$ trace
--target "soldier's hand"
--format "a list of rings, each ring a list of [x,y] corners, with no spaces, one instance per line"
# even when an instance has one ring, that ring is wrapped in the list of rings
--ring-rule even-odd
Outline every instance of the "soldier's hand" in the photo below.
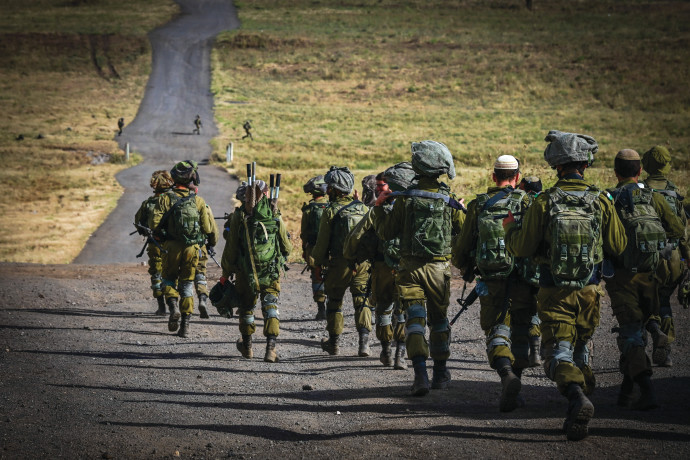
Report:
[[[359,194],[358,190],[355,189],[353,195],[354,200],[359,200]]]
[[[514,216],[511,211],[508,211],[508,216],[504,218],[502,224],[504,228],[509,224],[515,222],[515,220]]]
[[[388,190],[384,191],[377,197],[376,201],[375,206],[381,206],[385,203],[389,196],[392,192]]]

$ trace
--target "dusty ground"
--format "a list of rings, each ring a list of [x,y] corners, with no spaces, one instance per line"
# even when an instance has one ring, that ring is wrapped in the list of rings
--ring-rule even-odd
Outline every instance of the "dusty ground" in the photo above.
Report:
[[[476,304],[454,327],[450,367],[454,378],[449,390],[435,390],[422,399],[407,396],[413,372],[384,369],[378,362],[379,344],[373,346],[373,357],[357,358],[351,303],[346,304],[346,331],[341,356],[329,357],[318,348],[326,325],[312,320],[314,309],[308,295],[309,281],[296,264],[283,282],[278,364],[242,359],[234,347],[238,321],[213,315],[208,321],[195,318],[190,339],[181,339],[167,331],[166,319],[154,316],[145,266],[132,264],[48,266],[21,264],[0,264],[0,336],[1,352],[0,458],[214,458],[237,457],[334,458],[384,457],[419,458],[533,456],[554,457],[688,458],[690,447],[690,399],[688,361],[688,310],[675,310],[680,337],[674,350],[675,367],[656,369],[654,378],[662,408],[643,414],[614,406],[619,378],[610,310],[604,301],[602,324],[596,335],[595,366],[599,387],[592,398],[596,408],[589,439],[576,443],[567,442],[560,430],[566,403],[540,369],[529,370],[523,380],[527,407],[506,415],[498,412],[499,380],[486,363]],[[254,351],[262,358],[265,340],[258,334]],[[209,279],[218,277],[218,268],[211,268]],[[459,295],[460,285],[454,285],[453,298]]]

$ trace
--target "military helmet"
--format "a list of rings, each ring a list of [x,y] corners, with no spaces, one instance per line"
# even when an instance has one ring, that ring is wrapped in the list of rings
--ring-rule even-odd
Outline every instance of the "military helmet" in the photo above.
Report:
[[[165,170],[156,170],[152,175],[150,181],[150,185],[155,191],[159,192],[168,189],[174,185],[174,182],[169,172]]]
[[[190,160],[186,160],[177,163],[171,170],[170,173],[175,183],[183,185],[186,185],[192,182],[196,185],[200,185],[200,180],[197,168],[198,167],[197,162]]]
[[[661,145],[657,145],[652,148],[643,154],[642,159],[642,165],[645,171],[650,174],[658,174],[667,175],[671,169],[671,155],[667,148]]]
[[[447,174],[450,179],[454,178],[456,174],[452,155],[447,147],[442,143],[436,141],[427,140],[419,142],[413,142],[411,145],[412,156],[411,161],[412,166],[419,175],[430,177],[437,177],[443,174]]]
[[[235,198],[241,202],[244,202],[248,185],[247,181],[242,181],[238,187],[235,193]]]
[[[331,166],[324,178],[326,184],[334,189],[342,192],[348,194],[351,192],[354,186],[354,176],[350,171],[348,167],[341,167]]]
[[[315,195],[322,196],[326,194],[327,186],[323,175],[319,175],[310,179],[304,184],[303,189],[305,193],[309,193]]]
[[[598,149],[598,145],[595,139],[590,136],[581,134],[563,132],[555,130],[550,130],[545,139],[549,143],[544,152],[544,158],[553,169],[559,165],[576,162],[587,162],[591,165],[594,160],[593,155],[597,153]]]
[[[383,173],[383,177],[391,190],[400,192],[406,190],[416,183],[417,174],[414,170],[412,164],[408,162],[402,162],[386,169]]]

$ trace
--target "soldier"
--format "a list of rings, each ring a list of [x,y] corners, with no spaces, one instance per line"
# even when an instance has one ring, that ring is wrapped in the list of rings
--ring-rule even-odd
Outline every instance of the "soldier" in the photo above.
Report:
[[[200,130],[202,126],[202,122],[200,118],[200,115],[197,114],[195,119],[194,120],[195,130],[194,128],[193,133],[195,133],[198,135],[200,134]]]
[[[207,265],[209,257],[207,248],[205,244],[201,244],[199,250],[199,261],[195,272],[194,285],[198,298],[199,318],[208,320],[209,316],[207,308],[209,290],[208,289],[206,275],[207,271]],[[198,194],[198,187],[190,183],[190,189],[196,194]],[[210,219],[214,219],[210,207],[208,209]]]
[[[362,202],[369,207],[373,207],[375,203],[376,199],[376,192],[377,182],[376,175],[368,175],[363,178],[362,183]]]
[[[310,179],[303,187],[304,192],[311,195],[310,203],[304,203],[301,209],[302,213],[300,238],[302,242],[302,256],[306,263],[310,271],[311,275],[313,299],[317,304],[317,313],[315,317],[316,320],[326,320],[326,296],[324,290],[324,282],[321,271],[321,266],[315,264],[311,255],[313,248],[316,243],[321,216],[328,205],[326,194],[327,185],[322,174]]]
[[[118,135],[119,137],[122,133],[122,132],[124,125],[124,118],[119,118],[118,121]]]
[[[535,289],[525,278],[521,260],[516,260],[505,248],[505,237],[501,218],[509,211],[522,215],[531,201],[524,191],[516,188],[520,179],[519,162],[512,155],[500,155],[494,164],[492,179],[495,185],[469,203],[467,215],[462,232],[453,247],[453,264],[462,270],[465,279],[470,279],[478,272],[483,291],[480,297],[480,322],[486,336],[487,356],[491,367],[497,371],[502,383],[502,392],[499,403],[500,412],[510,412],[523,404],[519,395],[523,369],[537,363],[534,357],[530,363],[530,355],[536,356],[539,340],[530,338],[530,329],[537,311]]]
[[[246,120],[243,125],[243,128],[246,134],[241,138],[244,139],[248,137],[253,141],[253,137],[251,131],[252,127],[250,122],[252,121],[250,120]]]
[[[404,330],[405,318],[396,291],[394,274],[399,268],[399,257],[400,243],[399,239],[384,241],[377,237],[374,226],[374,213],[372,208],[355,227],[346,238],[344,248],[344,256],[349,260],[360,262],[367,260],[371,263],[371,273],[369,283],[371,292],[370,301],[375,306],[376,318],[376,335],[381,344],[380,362],[385,366],[393,365],[395,369],[406,369],[405,354],[405,334]],[[375,176],[376,184],[376,196],[391,190],[401,192],[413,185],[416,174],[409,162],[398,164]],[[396,343],[395,360],[392,360],[391,343],[394,339]],[[384,207],[388,213],[393,203],[385,203]]]
[[[326,308],[328,339],[322,339],[321,348],[331,355],[337,355],[339,351],[339,342],[344,326],[342,307],[345,290],[350,288],[355,314],[355,322],[359,337],[358,355],[363,357],[369,355],[368,335],[371,330],[371,312],[366,303],[366,289],[369,263],[354,264],[346,260],[343,255],[343,245],[346,236],[369,210],[362,202],[353,199],[354,176],[347,167],[332,166],[324,178],[327,185],[327,193],[330,201],[321,219],[316,243],[312,251],[312,256],[316,265],[325,266],[324,286],[327,299]]]
[[[226,242],[221,261],[223,275],[220,281],[224,284],[233,274],[236,278],[235,286],[242,305],[238,310],[241,339],[237,340],[236,347],[245,359],[253,359],[252,336],[256,330],[254,310],[258,298],[261,302],[261,309],[264,320],[263,333],[267,340],[264,361],[273,363],[277,361],[276,340],[279,334],[279,315],[278,304],[280,292],[280,275],[283,271],[285,262],[292,248],[287,231],[275,202],[268,197],[269,188],[264,181],[256,180],[253,184],[248,185],[244,193],[243,205],[234,211],[227,225]]]
[[[148,227],[149,223],[149,219],[152,215],[159,196],[170,189],[174,184],[173,180],[168,171],[164,170],[158,170],[153,173],[150,181],[150,185],[154,190],[154,195],[143,201],[135,216],[135,223],[140,226],[136,228],[140,235],[145,235],[145,231],[141,227]],[[151,282],[151,286],[153,293],[153,297],[157,299],[158,309],[155,314],[159,316],[164,316],[166,312],[165,300],[162,289],[162,255],[159,247],[154,244],[147,244],[147,250],[149,271]]]
[[[406,315],[406,345],[408,357],[412,360],[415,375],[411,391],[412,395],[423,396],[429,392],[429,385],[426,362],[430,355],[434,361],[431,389],[446,389],[452,377],[445,364],[450,355],[450,340],[451,334],[447,313],[449,304],[451,272],[449,261],[451,257],[451,236],[461,231],[464,216],[459,212],[460,204],[450,196],[450,188],[437,179],[444,173],[452,180],[456,175],[452,154],[444,144],[434,141],[423,141],[411,143],[411,164],[419,179],[418,183],[396,199],[390,212],[386,212],[383,206],[391,193],[382,192],[377,199],[374,210],[376,234],[384,241],[400,238],[400,270],[396,272],[395,281],[400,301]],[[430,329],[429,344],[424,336],[427,323]]]
[[[617,405],[626,407],[631,404],[634,382],[640,386],[641,394],[639,400],[632,404],[633,409],[644,410],[655,408],[657,404],[650,378],[652,374],[651,363],[645,352],[646,339],[645,322],[648,328],[655,326],[652,335],[656,351],[663,353],[661,362],[665,361],[666,334],[660,330],[658,321],[649,321],[650,316],[658,312],[658,283],[655,277],[661,251],[665,247],[667,238],[677,241],[684,236],[685,227],[660,193],[655,193],[649,188],[641,188],[638,183],[641,168],[639,154],[633,149],[623,149],[616,155],[614,169],[618,182],[615,189],[610,189],[609,193],[614,197],[615,209],[625,228],[629,243],[620,257],[613,258],[615,275],[606,282],[613,312],[618,322],[618,346],[621,353],[620,368],[623,378]]]
[[[175,184],[173,188],[160,196],[150,220],[150,226],[158,238],[164,241],[163,246],[167,253],[163,253],[163,290],[170,313],[168,324],[169,331],[173,332],[179,329],[178,336],[187,337],[189,333],[189,321],[194,308],[193,291],[193,282],[198,261],[200,245],[206,241],[209,247],[215,246],[218,236],[218,230],[209,207],[201,197],[190,189],[200,183],[196,162],[188,160],[177,163],[171,170],[170,174]]]
[[[540,265],[538,307],[542,336],[542,356],[546,376],[557,383],[557,388],[569,401],[564,429],[569,440],[580,440],[587,436],[589,423],[595,408],[583,391],[589,394],[593,391],[595,380],[588,359],[587,343],[598,325],[600,316],[600,298],[604,293],[600,286],[600,268],[604,253],[615,255],[621,254],[627,243],[627,237],[608,194],[585,182],[584,171],[591,163],[599,146],[591,136],[550,130],[545,140],[549,142],[543,157],[557,172],[558,180],[554,187],[540,194],[524,215],[521,227],[517,225],[511,212],[503,222],[507,248],[516,257],[534,257]]]
[[[519,184],[519,189],[526,191],[532,201],[542,190],[542,182],[538,177],[534,176],[529,176],[527,177],[523,177]]]
[[[644,170],[649,176],[641,183],[662,195],[686,228],[683,237],[677,240],[672,238],[666,251],[670,253],[661,258],[657,274],[663,282],[659,287],[659,315],[653,315],[647,325],[647,329],[652,335],[653,339],[659,334],[655,331],[660,330],[667,336],[668,341],[664,350],[653,349],[652,359],[655,365],[670,367],[672,364],[670,343],[676,339],[670,300],[672,293],[682,280],[686,267],[682,259],[690,264],[690,252],[689,243],[690,239],[687,234],[687,216],[683,209],[683,196],[679,194],[679,188],[667,178],[671,168],[671,155],[664,146],[658,145],[645,152],[642,158],[642,165]],[[658,344],[658,339],[652,341]]]

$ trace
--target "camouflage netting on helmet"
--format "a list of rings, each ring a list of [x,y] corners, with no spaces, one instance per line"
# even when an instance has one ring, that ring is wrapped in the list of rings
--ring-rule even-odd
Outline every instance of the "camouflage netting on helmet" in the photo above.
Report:
[[[175,183],[185,185],[186,185],[193,181],[197,186],[200,183],[197,168],[197,163],[192,160],[186,160],[177,163],[171,170],[170,173]]]
[[[414,170],[411,163],[407,162],[401,162],[385,170],[383,174],[384,179],[392,191],[397,192],[405,191],[406,190],[416,183],[415,177],[416,179],[417,174]]]
[[[351,192],[354,186],[354,176],[350,171],[348,167],[341,167],[331,166],[324,179],[327,185],[337,190],[347,194]]]
[[[429,177],[437,177],[445,173],[452,180],[456,174],[452,155],[447,147],[442,143],[429,140],[418,142],[413,142],[411,146],[412,156],[411,163],[414,169],[418,174]]]
[[[642,165],[645,171],[649,174],[656,174],[667,175],[671,169],[671,157],[670,153],[666,147],[658,145],[643,154],[642,159]]]
[[[327,185],[324,179],[324,175],[319,175],[310,179],[304,184],[303,189],[305,193],[309,193],[315,195],[321,195],[321,196],[326,194]]]
[[[168,189],[174,185],[174,182],[169,172],[165,170],[158,170],[153,173],[150,181],[150,185],[155,191],[160,192]]]
[[[241,202],[244,202],[248,185],[247,181],[242,181],[238,187],[235,194],[235,198]]]
[[[374,206],[376,199],[375,193],[376,189],[376,175],[369,175],[364,177],[362,181],[363,193],[362,199],[361,201],[369,206]]]
[[[544,152],[544,158],[552,168],[556,166],[574,162],[589,162],[593,161],[593,155],[597,153],[598,149],[598,145],[595,139],[587,135],[563,132],[551,129],[544,140],[550,143],[546,148]]]

